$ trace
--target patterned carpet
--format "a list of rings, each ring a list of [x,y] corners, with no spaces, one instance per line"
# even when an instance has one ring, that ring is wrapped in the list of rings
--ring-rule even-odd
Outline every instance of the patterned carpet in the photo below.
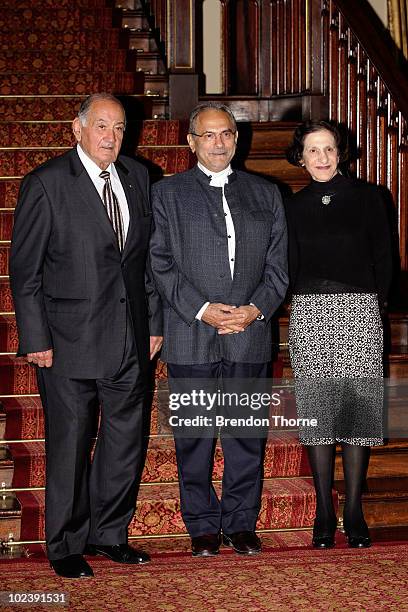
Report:
[[[343,610],[396,611],[408,610],[408,544],[386,544],[362,551],[340,548],[327,551],[315,551],[307,549],[274,550],[270,547],[261,555],[251,558],[242,558],[225,549],[217,558],[195,559],[186,554],[158,554],[151,564],[143,567],[124,567],[100,558],[91,561],[96,577],[88,580],[70,581],[53,576],[45,560],[0,561],[3,591],[42,591],[67,594],[69,598],[69,610],[94,611],[135,611],[196,612],[201,609],[210,612],[300,611],[332,611]],[[32,611],[58,608],[29,606]],[[16,606],[1,609],[14,611]]]

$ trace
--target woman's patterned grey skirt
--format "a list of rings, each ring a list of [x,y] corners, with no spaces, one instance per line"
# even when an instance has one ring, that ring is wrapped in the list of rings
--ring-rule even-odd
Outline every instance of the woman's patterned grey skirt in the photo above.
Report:
[[[329,444],[340,442],[365,446],[379,445],[383,443],[383,329],[376,295],[363,293],[332,294],[297,294],[293,296],[289,325],[289,351],[295,379],[295,388],[298,419],[316,419],[317,426],[302,426],[299,432],[299,441],[306,445]]]

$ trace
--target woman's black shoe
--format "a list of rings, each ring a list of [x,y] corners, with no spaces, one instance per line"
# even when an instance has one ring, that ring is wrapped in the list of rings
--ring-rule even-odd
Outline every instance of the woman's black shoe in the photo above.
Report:
[[[371,546],[371,539],[369,533],[368,527],[364,519],[359,523],[358,527],[348,528],[345,524],[344,526],[345,534],[347,538],[349,547],[354,548],[367,548]]]
[[[337,522],[336,518],[329,518],[331,519],[324,520],[318,519],[320,520],[315,519],[313,529],[313,533],[312,546],[315,548],[325,549],[329,548],[333,548],[335,545],[335,535],[337,526]]]

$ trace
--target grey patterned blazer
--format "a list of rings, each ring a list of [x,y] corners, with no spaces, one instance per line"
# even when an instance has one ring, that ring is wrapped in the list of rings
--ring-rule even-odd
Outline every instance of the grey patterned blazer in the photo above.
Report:
[[[225,195],[232,214],[236,237],[234,279],[230,272],[226,228],[222,204],[222,188],[209,186],[210,179],[196,166],[191,170],[166,178],[154,185],[152,193],[154,228],[150,245],[151,263],[156,286],[164,301],[164,343],[161,357],[166,362],[186,365],[216,362],[223,358],[235,362],[259,363],[271,360],[271,318],[284,298],[288,284],[287,263],[287,238],[285,217],[280,194],[276,186],[257,176],[240,171],[233,171],[225,188]],[[238,306],[253,303],[260,309],[265,318],[253,322],[243,333],[220,336],[215,328],[194,318],[206,301],[230,304]]]

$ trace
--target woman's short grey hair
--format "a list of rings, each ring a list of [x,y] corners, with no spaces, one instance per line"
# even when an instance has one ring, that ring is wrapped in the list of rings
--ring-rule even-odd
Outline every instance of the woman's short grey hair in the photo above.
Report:
[[[91,106],[94,102],[103,101],[108,101],[113,102],[120,106],[123,112],[125,125],[126,127],[126,117],[124,108],[120,100],[110,93],[104,92],[89,95],[86,99],[82,102],[78,112],[78,117],[82,126],[86,126],[87,121],[87,117],[89,113]]]
[[[215,102],[206,102],[198,105],[193,109],[190,115],[189,122],[189,133],[194,134],[196,130],[196,124],[198,116],[203,112],[207,110],[214,110],[226,113],[229,117],[233,125],[234,132],[237,130],[237,126],[235,118],[232,112],[228,106],[224,104]]]

